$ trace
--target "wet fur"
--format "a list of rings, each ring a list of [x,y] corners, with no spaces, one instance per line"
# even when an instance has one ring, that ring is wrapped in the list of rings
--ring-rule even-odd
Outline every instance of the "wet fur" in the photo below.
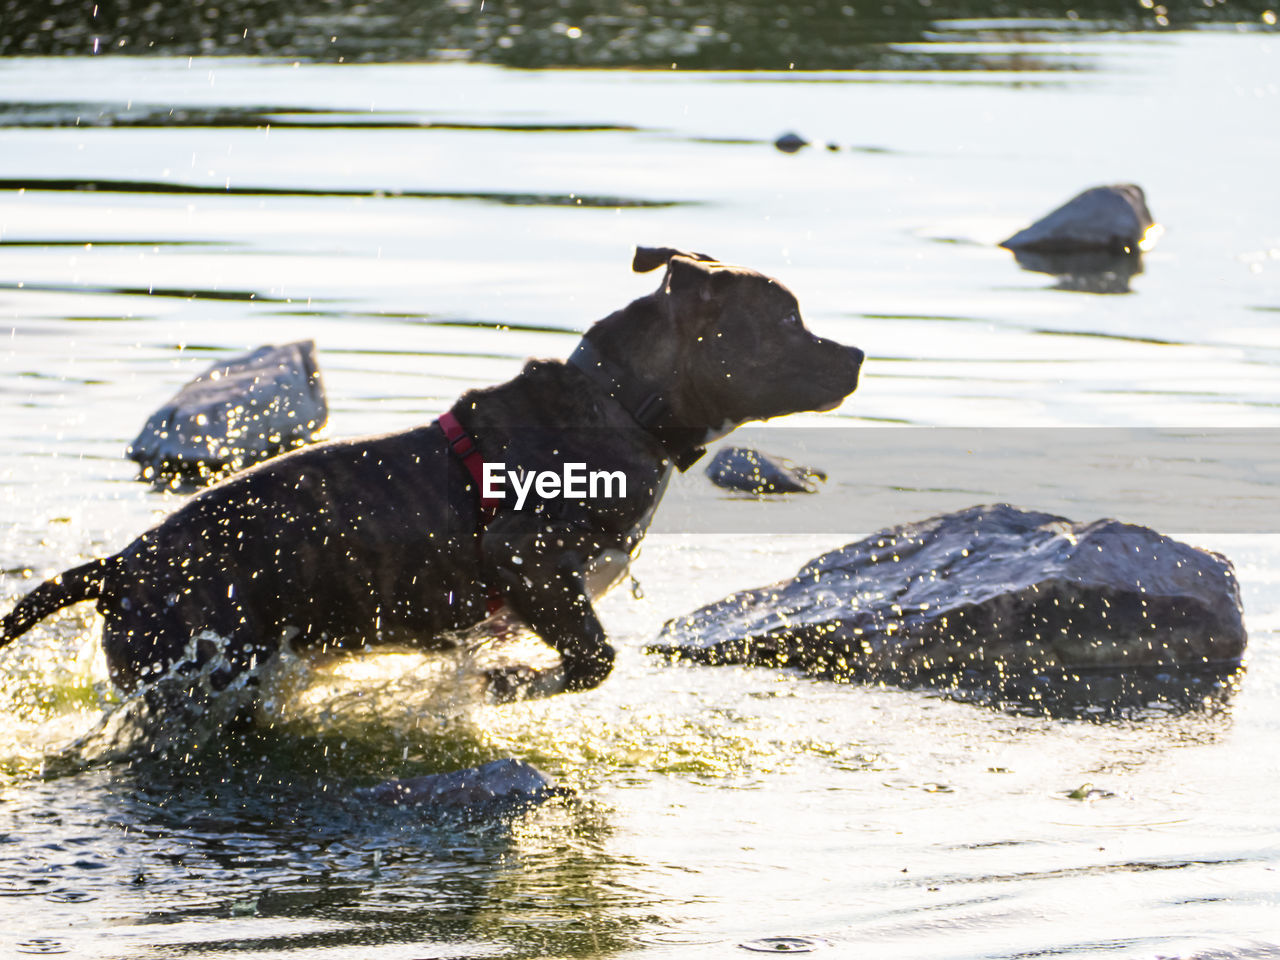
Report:
[[[217,668],[211,679],[220,686],[273,656],[281,643],[345,645],[392,641],[425,643],[485,618],[490,589],[563,658],[566,689],[594,687],[609,674],[615,655],[594,612],[584,577],[590,560],[604,551],[631,553],[663,488],[671,454],[581,370],[558,361],[537,360],[508,383],[467,393],[453,409],[487,460],[503,462],[509,470],[558,470],[565,462],[584,461],[590,470],[625,471],[629,494],[624,500],[548,500],[526,510],[501,509],[480,535],[479,503],[469,474],[435,425],[380,436],[322,444],[270,460],[201,494],[114,556],[89,562],[37,587],[0,624],[1,647],[62,606],[93,598],[105,619],[103,646],[113,681],[128,691],[160,672]],[[751,270],[706,263],[668,248],[640,248],[636,269],[668,265],[662,287],[595,324],[584,336],[628,375],[659,386],[678,423],[677,442],[692,450],[733,424],[836,404],[855,388],[862,354],[804,331],[795,299],[784,286]]]

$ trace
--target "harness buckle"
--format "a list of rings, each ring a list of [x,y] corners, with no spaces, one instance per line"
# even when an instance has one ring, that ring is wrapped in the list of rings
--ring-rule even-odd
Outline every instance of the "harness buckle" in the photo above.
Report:
[[[664,401],[659,393],[651,393],[638,406],[633,415],[634,419],[647,429],[663,415]]]
[[[477,451],[472,437],[465,433],[458,437],[454,438],[451,442],[452,449],[458,457],[464,460]]]

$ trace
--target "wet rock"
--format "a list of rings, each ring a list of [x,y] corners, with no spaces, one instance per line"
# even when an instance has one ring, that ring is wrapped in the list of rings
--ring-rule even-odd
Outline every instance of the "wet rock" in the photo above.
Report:
[[[1141,188],[1131,183],[1089,188],[1033,224],[1003,241],[1000,245],[1009,249],[1056,253],[1065,253],[1096,250],[1124,253],[1136,251],[1147,232],[1154,224]]]
[[[808,146],[809,142],[793,132],[787,132],[776,139],[774,145],[779,151],[790,154],[795,153]]]
[[[794,667],[822,677],[934,686],[965,699],[996,699],[1049,712],[1086,715],[1200,703],[1213,692],[1226,690],[1240,666],[1246,642],[1237,583],[1228,559],[1165,537],[1148,528],[1107,520],[1084,524],[1047,514],[1000,505],[977,507],[891,528],[810,561],[792,580],[739,593],[667,623],[650,651],[707,664],[752,664]]]
[[[826,480],[826,474],[814,469],[797,465],[786,459],[772,456],[750,448],[731,446],[720,449],[705,469],[705,473],[716,485],[729,489],[740,490],[756,494],[803,492],[816,492],[816,481]]]
[[[310,442],[327,421],[327,404],[311,340],[276,346],[267,346],[213,365],[181,390],[150,417],[126,453],[143,467],[142,479],[174,478],[183,481],[206,482]]]
[[[1113,253],[1106,251],[1087,251],[1068,253],[1050,253],[1019,249],[1014,251],[1015,261],[1024,270],[1052,275],[1057,278],[1056,289],[1099,294],[1122,294],[1131,292],[1131,278],[1143,272],[1142,254],[1136,250],[1126,253]]]
[[[362,796],[386,806],[411,807],[458,813],[487,813],[497,810],[536,804],[555,796],[567,795],[570,791],[557,785],[553,779],[530,763],[513,759],[501,759],[473,768],[400,780],[390,780],[358,793]]]

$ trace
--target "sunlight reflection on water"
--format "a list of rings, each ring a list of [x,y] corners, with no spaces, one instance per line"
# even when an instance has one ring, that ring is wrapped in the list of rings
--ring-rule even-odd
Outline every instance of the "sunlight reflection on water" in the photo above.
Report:
[[[1093,72],[779,75],[594,74],[412,65],[355,68],[232,61],[11,61],[0,65],[10,99],[36,105],[162,100],[171,106],[269,109],[277,126],[4,127],[0,179],[27,187],[0,196],[0,605],[73,561],[116,549],[181,501],[136,483],[122,450],[150,410],[216,356],[271,341],[316,339],[338,437],[423,423],[466,388],[512,376],[525,355],[566,356],[584,325],[654,286],[626,272],[633,242],[678,241],[773,273],[797,291],[812,328],[868,350],[865,382],[840,412],[801,423],[840,422],[839,447],[809,449],[816,466],[844,471],[822,495],[858,496],[858,431],[879,426],[1276,426],[1277,238],[1260,165],[1275,152],[1275,133],[1256,122],[1273,103],[1274,54],[1263,37],[1175,35],[1082,41]],[[646,597],[608,596],[601,613],[622,651],[615,677],[595,693],[497,706],[457,683],[473,665],[457,654],[374,653],[357,660],[290,662],[279,679],[274,720],[183,767],[136,763],[41,780],[40,759],[93,724],[110,702],[87,607],[65,612],[3,655],[0,947],[56,936],[82,957],[206,951],[247,957],[446,954],[744,956],[738,944],[804,936],[883,957],[998,957],[1057,951],[1082,956],[1252,955],[1275,934],[1274,769],[1263,761],[1280,730],[1280,551],[1274,536],[1198,534],[1237,563],[1251,638],[1249,672],[1228,708],[1139,723],[1078,724],[1010,715],[896,689],[828,684],[779,671],[668,666],[639,652],[665,620],[737,589],[781,578],[850,535],[665,534],[650,538],[635,569]],[[1123,297],[1067,293],[1018,268],[993,242],[1086,185],[1123,178],[1141,181],[1166,232]],[[351,787],[498,758],[527,757],[578,792],[503,825],[466,825],[361,808]],[[283,116],[302,107],[402,123],[384,130],[288,126]],[[41,189],[76,180],[199,186],[201,193]],[[841,148],[782,155],[769,144],[787,128]],[[694,504],[749,511],[757,504],[723,500],[694,473],[685,478]]]

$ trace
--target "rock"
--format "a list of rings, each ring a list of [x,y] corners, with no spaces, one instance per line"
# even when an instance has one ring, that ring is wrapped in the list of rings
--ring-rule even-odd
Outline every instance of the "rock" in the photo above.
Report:
[[[364,797],[387,806],[427,808],[432,810],[460,813],[489,813],[498,810],[535,804],[555,796],[565,796],[571,792],[557,785],[553,779],[530,763],[512,759],[502,759],[489,762],[478,767],[400,780],[390,780],[358,793]]]
[[[1088,251],[1068,253],[1047,253],[1031,250],[1018,249],[1014,251],[1015,260],[1022,269],[1051,275],[1058,279],[1056,289],[1101,294],[1129,294],[1131,278],[1143,272],[1142,254],[1136,250],[1129,253],[1113,253],[1105,251]]]
[[[311,340],[266,347],[215,364],[188,384],[148,419],[138,437],[128,446],[127,455],[143,467],[142,479],[172,478],[206,482],[310,442],[327,421],[327,406]]]
[[[787,132],[776,139],[774,145],[779,151],[790,154],[795,153],[808,146],[809,142],[793,132]]]
[[[816,492],[815,480],[826,480],[826,473],[794,464],[789,460],[772,456],[750,448],[730,446],[720,449],[705,469],[706,475],[717,485],[725,488],[746,491],[757,495],[771,493]]]
[[[1141,188],[1132,184],[1119,184],[1088,189],[1028,227],[999,244],[1007,249],[1062,253],[1096,250],[1124,253],[1136,251],[1147,232],[1154,224]]]
[[[667,623],[650,651],[708,664],[738,663],[794,667],[825,678],[932,685],[964,699],[996,698],[1046,711],[1073,714],[1122,711],[1186,694],[1187,705],[1196,704],[1239,669],[1246,643],[1237,583],[1229,560],[1163,536],[1150,529],[1106,519],[1083,525],[1053,515],[998,505],[981,506],[886,530],[810,561],[793,580],[737,594]]]

